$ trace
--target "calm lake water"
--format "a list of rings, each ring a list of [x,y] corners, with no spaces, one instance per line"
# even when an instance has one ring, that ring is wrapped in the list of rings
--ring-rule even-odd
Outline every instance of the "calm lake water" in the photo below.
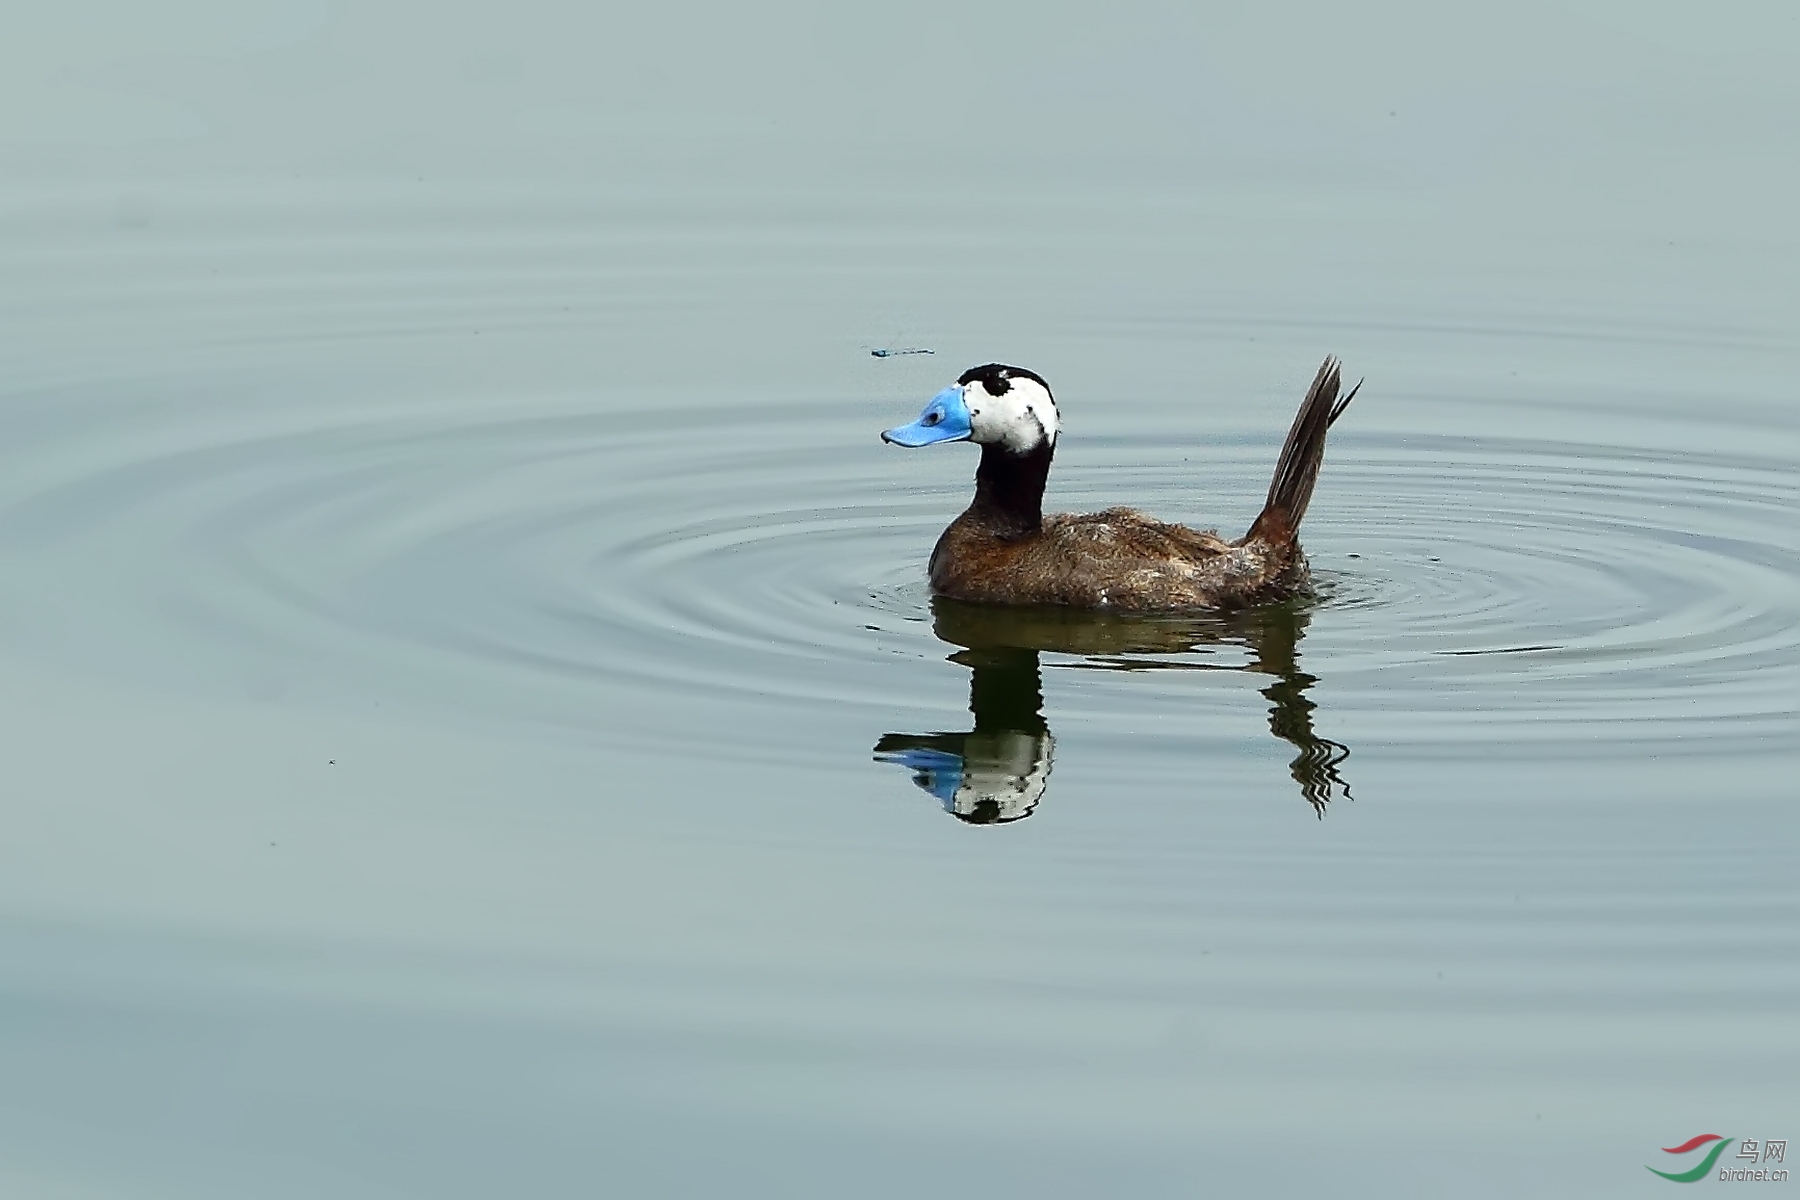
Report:
[[[1511,8],[1478,18],[1396,7],[1269,12],[940,6],[857,15],[801,6],[629,15],[584,7],[182,3],[21,13],[0,45],[0,781],[0,1195],[28,1197],[1654,1195],[1688,1137],[1800,1138],[1800,398],[1797,11]],[[932,605],[924,558],[970,491],[971,448],[902,452],[876,439],[969,365],[1000,359],[1046,375],[1065,416],[1050,507],[1133,506],[1237,535],[1256,513],[1287,422],[1326,352],[1367,383],[1335,433],[1305,530],[1318,596],[1230,617],[1123,621]]]

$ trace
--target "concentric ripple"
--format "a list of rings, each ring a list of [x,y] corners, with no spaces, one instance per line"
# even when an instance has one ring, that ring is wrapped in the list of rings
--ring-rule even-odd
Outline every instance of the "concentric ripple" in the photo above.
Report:
[[[964,678],[932,631],[922,563],[937,531],[962,503],[968,459],[885,452],[871,435],[883,415],[784,399],[781,422],[763,420],[757,404],[556,401],[315,419],[312,423],[226,422],[204,405],[144,409],[58,426],[31,418],[43,406],[15,400],[7,419],[21,452],[0,517],[0,547],[34,567],[8,601],[18,647],[63,663],[274,700],[399,704],[582,731],[586,737],[681,744],[698,752],[792,756],[806,726],[852,709],[874,728],[899,709],[942,710]],[[1422,753],[1482,746],[1551,754],[1750,749],[1793,737],[1800,695],[1800,549],[1791,519],[1800,501],[1793,464],[1771,456],[1627,449],[1513,438],[1357,434],[1339,436],[1306,532],[1322,594],[1301,649],[1327,728]],[[1162,515],[1235,527],[1249,518],[1273,453],[1272,441],[1238,441],[1184,456],[1164,438],[1095,439],[1059,460],[1053,501],[1073,509],[1129,500]],[[1243,683],[1208,672],[1056,672],[1046,700],[1069,720],[1122,737],[1141,736],[1177,697],[1184,715],[1246,711]],[[1221,663],[1220,646],[1144,661]],[[1206,511],[1199,494],[1231,497],[1231,511]]]
[[[1405,704],[1414,737],[1428,738],[1470,716],[1481,720],[1484,738],[1564,744],[1643,742],[1673,751],[1690,742],[1714,750],[1773,741],[1794,731],[1800,554],[1784,520],[1800,498],[1791,464],[1749,455],[1664,453],[1519,440],[1423,438],[1370,446],[1353,466],[1354,509],[1327,515],[1312,536],[1321,544],[1342,529],[1360,557],[1328,551],[1315,557],[1342,576],[1330,637],[1344,673],[1379,672],[1388,702]]]

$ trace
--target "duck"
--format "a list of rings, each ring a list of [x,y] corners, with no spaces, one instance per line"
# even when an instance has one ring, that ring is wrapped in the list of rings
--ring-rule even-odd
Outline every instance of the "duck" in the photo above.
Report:
[[[1243,537],[1228,541],[1215,530],[1162,522],[1128,506],[1081,514],[1043,513],[1043,498],[1061,426],[1058,407],[1047,381],[1033,370],[994,362],[972,368],[930,399],[915,422],[882,431],[882,441],[908,449],[964,441],[981,446],[972,502],[940,535],[927,563],[932,594],[977,604],[1046,606],[1145,613],[1234,608],[1292,598],[1308,590],[1311,576],[1297,536],[1320,472],[1328,431],[1349,405],[1362,383],[1341,396],[1341,363],[1327,356],[1314,377],[1283,444],[1263,508]]]

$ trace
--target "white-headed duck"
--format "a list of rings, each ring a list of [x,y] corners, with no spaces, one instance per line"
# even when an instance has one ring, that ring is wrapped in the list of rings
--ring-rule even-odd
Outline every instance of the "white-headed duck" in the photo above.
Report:
[[[968,440],[982,446],[974,500],[942,533],[929,560],[929,578],[934,594],[980,603],[1035,604],[1145,612],[1237,606],[1290,596],[1307,585],[1307,564],[1296,537],[1320,469],[1328,430],[1357,391],[1340,398],[1340,364],[1331,357],[1323,362],[1287,435],[1263,509],[1244,537],[1226,541],[1214,531],[1162,523],[1128,507],[1087,514],[1042,514],[1042,499],[1059,432],[1059,412],[1047,382],[1032,370],[999,364],[976,366],[934,397],[914,423],[882,432],[883,441],[907,447]]]

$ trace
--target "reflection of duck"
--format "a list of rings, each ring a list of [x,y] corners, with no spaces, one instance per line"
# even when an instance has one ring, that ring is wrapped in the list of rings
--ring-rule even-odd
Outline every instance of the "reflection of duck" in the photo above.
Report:
[[[933,601],[934,631],[940,639],[965,648],[949,658],[972,669],[970,706],[976,727],[967,733],[887,734],[874,746],[876,758],[912,768],[915,782],[938,797],[948,811],[969,823],[1004,823],[1029,815],[1043,795],[1050,771],[1054,740],[1042,715],[1040,651],[1080,656],[1080,668],[1114,670],[1242,670],[1275,677],[1261,694],[1270,701],[1269,730],[1300,750],[1289,769],[1304,797],[1320,817],[1338,791],[1349,799],[1350,789],[1337,770],[1349,748],[1313,733],[1311,715],[1316,706],[1305,694],[1316,678],[1299,670],[1298,646],[1310,616],[1304,607],[1293,602],[1231,612],[1174,617],[1085,612],[1066,608],[1007,608],[968,604],[939,597]],[[1253,658],[1240,666],[1139,657],[1187,653],[1207,646],[1244,646]]]
[[[1037,650],[1010,647],[966,649],[949,657],[972,669],[970,705],[976,727],[967,733],[888,734],[875,747],[877,758],[910,767],[919,786],[933,793],[953,816],[973,824],[1005,823],[1028,816],[1043,795],[1051,769],[1054,741],[1041,714],[1042,698]]]
[[[1264,508],[1243,538],[1227,542],[1215,532],[1162,523],[1127,507],[1083,514],[1042,514],[1042,500],[1061,421],[1046,380],[1027,369],[994,364],[973,368],[933,398],[915,423],[885,431],[882,439],[907,448],[967,439],[982,446],[974,499],[941,535],[930,557],[929,574],[934,594],[985,603],[1062,605],[1078,608],[1149,612],[1241,605],[1292,596],[1304,588],[1307,565],[1296,538],[1322,463],[1328,429],[1356,393],[1340,398],[1339,366],[1329,357],[1318,371],[1281,450]]]

